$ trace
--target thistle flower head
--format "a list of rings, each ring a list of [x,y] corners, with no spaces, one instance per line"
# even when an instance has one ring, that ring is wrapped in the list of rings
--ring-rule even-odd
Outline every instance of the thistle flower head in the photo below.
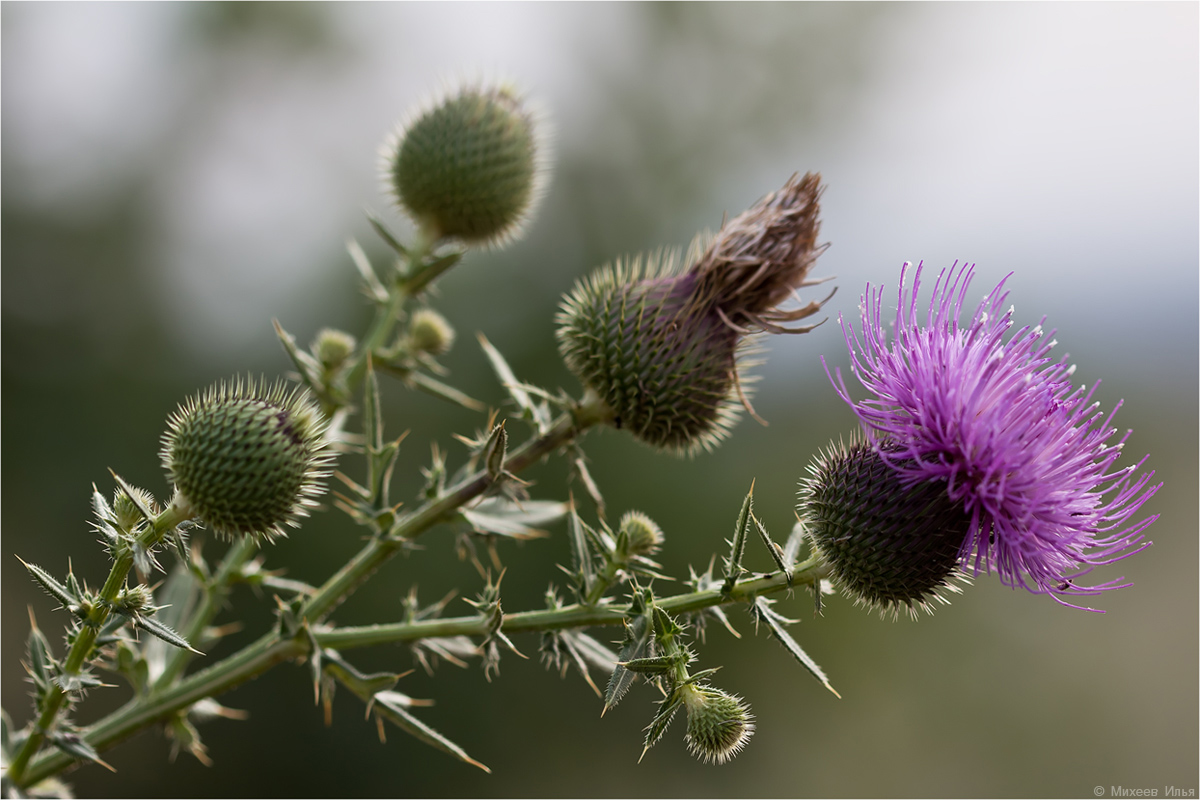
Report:
[[[326,422],[305,393],[278,382],[269,387],[252,379],[236,379],[230,383],[218,383],[180,406],[168,419],[168,430],[163,434],[162,460],[176,491],[175,504],[187,509],[221,536],[252,535],[269,540],[284,534],[283,526],[297,526],[299,518],[306,515],[323,489],[321,481],[332,457],[325,439]]]
[[[453,237],[474,245],[501,245],[518,236],[540,196],[543,183],[545,146],[534,115],[512,86],[475,84],[457,87],[413,115],[384,146],[383,159],[385,181],[398,206],[437,238]]]
[[[979,305],[968,323],[960,322],[974,267],[952,268],[939,274],[927,314],[917,312],[921,267],[916,268],[911,292],[905,284],[910,264],[901,273],[897,315],[893,324],[884,323],[882,291],[868,287],[860,305],[861,330],[842,322],[854,374],[868,390],[868,399],[853,402],[839,372],[834,387],[854,409],[873,444],[874,453],[899,481],[896,489],[880,489],[891,496],[933,482],[969,521],[958,554],[961,563],[975,573],[995,571],[1006,585],[1054,595],[1088,595],[1125,585],[1116,581],[1084,587],[1074,581],[1097,566],[1119,561],[1149,546],[1144,531],[1158,516],[1128,522],[1161,485],[1149,485],[1153,472],[1134,477],[1142,462],[1119,470],[1113,466],[1129,433],[1113,442],[1112,414],[1102,412],[1084,387],[1074,388],[1069,380],[1075,368],[1048,355],[1055,343],[1039,324],[1015,330],[1003,280]]]
[[[710,686],[689,684],[679,687],[687,714],[687,731],[685,740],[691,753],[706,762],[721,764],[736,756],[749,740],[755,729],[753,716],[741,698]]]
[[[742,406],[749,408],[744,356],[753,349],[749,335],[763,331],[803,333],[812,327],[784,328],[781,324],[815,314],[823,304],[818,301],[786,312],[779,307],[800,287],[812,284],[806,279],[817,253],[819,177],[807,174],[801,181],[796,178],[721,229],[705,247],[699,238],[682,261],[675,251],[619,261],[579,281],[563,303],[557,319],[559,348],[570,370],[611,408],[613,425],[629,429],[637,438],[659,449],[689,455],[712,447],[727,435]]]
[[[944,592],[959,592],[956,582],[964,577],[959,566],[959,552],[972,521],[959,504],[951,500],[940,483],[928,481],[908,485],[872,444],[854,435],[848,445],[833,445],[810,465],[810,477],[802,483],[799,505],[804,523],[816,551],[830,565],[834,582],[857,603],[895,617],[902,606],[913,616],[919,608],[930,612],[932,600],[945,602]],[[884,441],[879,449],[895,454],[895,446]]]

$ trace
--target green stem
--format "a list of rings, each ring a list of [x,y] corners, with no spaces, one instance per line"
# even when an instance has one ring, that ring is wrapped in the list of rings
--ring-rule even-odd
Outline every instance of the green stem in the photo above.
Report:
[[[226,553],[216,573],[204,588],[204,595],[200,605],[191,616],[186,625],[178,633],[196,648],[205,630],[211,623],[229,595],[232,583],[246,562],[250,560],[258,550],[258,541],[252,536],[243,536],[238,538]],[[195,654],[190,651],[175,647],[168,657],[163,671],[155,682],[152,691],[160,691],[175,681]]]
[[[215,695],[269,669],[280,661],[305,655],[308,647],[306,640],[282,640],[279,632],[271,632],[232,656],[190,676],[152,696],[136,698],[86,731],[85,738],[98,752],[201,699]],[[408,541],[450,517],[459,508],[479,496],[494,483],[485,469],[465,478],[438,499],[427,502],[404,520],[391,538],[374,538],[345,566],[331,577],[301,608],[298,616],[312,624],[323,618]],[[514,475],[608,418],[611,412],[599,397],[588,392],[582,403],[560,418],[548,432],[524,443],[505,461],[504,470]],[[44,755],[24,769],[39,745],[45,728],[39,727],[23,749],[20,763],[15,759],[7,774],[16,786],[31,786],[68,766],[74,759],[59,752]],[[29,745],[37,734],[38,745]]]
[[[415,622],[340,628],[314,632],[315,639],[321,646],[340,650],[432,638],[484,635],[490,631],[488,621],[477,616],[424,620]],[[694,592],[656,600],[658,606],[672,614],[695,612],[706,608],[750,600],[758,596],[786,590],[789,586],[813,584],[829,575],[829,566],[814,557],[794,566],[791,584],[783,573],[775,573],[766,577],[740,581],[727,595],[715,590]],[[506,633],[522,633],[619,624],[627,618],[630,609],[627,605],[598,607],[593,605],[577,604],[558,608],[505,614],[501,629]]]
[[[401,279],[391,281],[388,304],[378,308],[371,326],[363,340],[362,347],[346,378],[346,386],[352,394],[365,373],[368,358],[386,343],[408,300],[416,294],[423,285],[414,291],[406,282]],[[413,273],[429,253],[432,242],[427,235],[421,235],[413,248],[408,253],[407,262],[407,273]]]
[[[64,676],[77,676],[92,653],[99,631],[110,615],[112,606],[125,585],[129,571],[134,565],[134,545],[125,545],[117,555],[97,600],[92,606],[87,618],[81,624],[62,667]],[[55,682],[49,690],[36,723],[21,749],[7,768],[7,777],[16,785],[31,785],[24,773],[31,759],[41,747],[47,735],[57,723],[68,693]],[[168,531],[192,515],[172,504],[154,519],[137,537],[136,545],[148,550],[161,542]]]
[[[136,699],[87,730],[85,739],[99,752],[152,724],[158,722],[199,700],[216,695],[254,677],[282,661],[304,657],[308,652],[307,638],[302,636],[283,641],[273,632],[224,661],[189,676],[157,697]],[[487,621],[477,616],[358,627],[313,632],[320,647],[344,649],[382,644],[461,635],[471,636],[484,635],[490,630]],[[789,586],[811,584],[829,575],[828,566],[811,557],[795,567],[791,584],[782,573],[738,582],[727,595],[717,591],[700,591],[657,600],[658,605],[673,615],[751,599],[757,596],[787,590]],[[596,607],[575,605],[558,608],[505,614],[502,630],[508,633],[524,633],[621,624],[626,618],[628,606]],[[30,786],[60,771],[74,762],[71,757],[56,751],[34,762],[26,778]]]

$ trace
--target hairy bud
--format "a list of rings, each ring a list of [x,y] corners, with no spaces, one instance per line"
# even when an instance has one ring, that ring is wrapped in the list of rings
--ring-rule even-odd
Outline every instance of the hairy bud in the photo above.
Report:
[[[163,436],[162,461],[176,490],[175,504],[188,510],[224,538],[244,534],[269,539],[282,534],[284,525],[297,526],[299,518],[306,515],[323,489],[321,480],[332,457],[325,439],[326,422],[304,392],[292,390],[279,382],[270,387],[238,379],[229,384],[219,383],[185,403],[168,419],[168,429]]]
[[[706,762],[720,764],[728,761],[740,752],[755,731],[754,719],[746,704],[738,697],[707,685],[687,685],[680,688],[687,715],[687,731],[685,740],[691,753]]]
[[[498,245],[518,236],[541,192],[543,147],[534,116],[511,87],[464,86],[419,112],[385,145],[385,177],[399,207],[437,238],[455,237],[469,244]]]
[[[439,312],[426,308],[415,311],[409,321],[408,335],[411,348],[417,352],[424,352],[436,356],[448,352],[452,346],[455,338],[455,332],[447,320]]]
[[[830,565],[834,582],[858,603],[897,615],[902,605],[913,615],[919,607],[929,612],[931,600],[947,602],[941,591],[959,591],[952,581],[962,578],[958,556],[970,530],[971,517],[946,494],[944,481],[907,482],[885,458],[897,452],[885,443],[880,450],[857,438],[849,446],[834,445],[810,466],[810,477],[801,483],[799,510],[817,552]]]
[[[559,348],[570,370],[610,406],[614,426],[627,428],[645,444],[686,455],[712,447],[727,435],[742,406],[749,409],[746,382],[739,359],[748,336],[762,331],[804,333],[813,327],[785,328],[782,323],[800,320],[820,311],[821,301],[786,311],[779,307],[797,288],[814,284],[807,277],[817,255],[819,176],[809,175],[792,181],[722,228],[705,249],[697,242],[682,262],[675,253],[638,257],[606,266],[581,281],[564,300],[557,319]]]
[[[660,527],[644,513],[636,511],[629,511],[622,516],[618,530],[619,540],[624,542],[627,554],[631,556],[652,556],[658,552],[664,541],[664,536]]]
[[[353,353],[357,343],[355,337],[348,333],[336,329],[324,328],[317,333],[311,348],[314,356],[327,371],[335,370],[345,362]]]

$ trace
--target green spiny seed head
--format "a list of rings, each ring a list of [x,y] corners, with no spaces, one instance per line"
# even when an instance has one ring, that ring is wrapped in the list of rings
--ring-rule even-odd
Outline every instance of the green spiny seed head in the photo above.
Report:
[[[325,328],[318,332],[311,346],[312,353],[326,370],[335,370],[345,362],[353,353],[357,343],[355,337],[341,330]]]
[[[410,344],[413,350],[428,353],[435,356],[448,352],[452,346],[455,338],[454,330],[446,319],[439,312],[426,308],[415,311],[409,321],[408,335]]]
[[[706,762],[721,764],[736,756],[749,740],[755,729],[754,719],[747,705],[738,697],[707,685],[687,685],[680,688],[687,714],[687,731],[685,740],[691,753]]]
[[[618,530],[618,536],[625,541],[628,555],[633,556],[651,556],[657,553],[664,541],[664,536],[659,526],[644,513],[637,511],[630,511],[622,516]]]
[[[384,148],[386,180],[398,206],[437,238],[455,237],[469,244],[500,245],[518,236],[542,190],[544,147],[534,115],[512,87],[475,85],[459,88],[415,115]]]
[[[712,308],[695,302],[696,274],[677,270],[678,255],[658,253],[643,261],[641,257],[604,267],[577,283],[572,293],[565,298],[557,318],[559,348],[569,369],[609,405],[613,426],[628,429],[638,439],[654,447],[674,453],[690,455],[712,447],[726,436],[739,414],[737,383],[739,333],[724,323]]]
[[[218,383],[182,405],[168,420],[168,430],[163,434],[162,462],[176,490],[175,504],[202,520],[220,536],[252,535],[268,540],[284,534],[284,526],[297,526],[299,518],[306,515],[323,489],[321,481],[332,457],[325,438],[326,422],[305,391],[290,390],[280,381],[269,387],[252,379]]]
[[[833,445],[809,466],[810,476],[802,481],[798,510],[818,554],[830,565],[834,583],[862,605],[896,616],[903,605],[913,617],[918,609],[932,611],[931,601],[948,602],[941,592],[960,592],[954,581],[967,581],[959,566],[959,554],[970,527],[971,517],[948,497],[944,483],[935,481],[905,485],[872,444],[854,436],[849,445]],[[897,451],[885,442],[880,446],[885,454]]]

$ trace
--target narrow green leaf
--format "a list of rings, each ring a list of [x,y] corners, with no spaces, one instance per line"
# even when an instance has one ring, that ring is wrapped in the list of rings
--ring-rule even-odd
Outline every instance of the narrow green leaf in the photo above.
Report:
[[[318,393],[322,388],[321,373],[321,368],[317,361],[309,354],[299,348],[293,336],[285,331],[277,319],[272,320],[275,332],[287,354],[295,365],[304,383]]]
[[[165,642],[176,647],[187,650],[199,655],[204,655],[201,651],[195,649],[181,636],[170,627],[150,617],[139,614],[130,617],[133,624],[137,627],[144,630]]]
[[[771,538],[762,523],[751,512],[751,517],[762,541],[781,572],[786,576],[789,586],[792,584],[792,574],[789,562],[785,560],[784,552]]]
[[[754,484],[752,480],[752,484],[744,500],[735,525],[734,537],[731,542],[731,554],[726,563],[726,578],[721,590],[723,594],[729,594],[742,572],[741,563],[744,552],[745,542],[750,522],[752,507]]]
[[[405,383],[430,395],[450,402],[472,411],[482,411],[486,408],[485,404],[446,384],[424,373],[414,370],[406,370],[403,378]]]
[[[499,479],[504,473],[504,464],[506,459],[508,438],[505,428],[506,421],[502,421],[494,427],[484,448],[484,457],[485,467],[489,477],[494,481]]]
[[[100,758],[97,751],[84,739],[75,733],[67,731],[54,731],[47,736],[50,742],[65,753],[77,759],[94,762],[114,772],[116,770]]]
[[[472,758],[457,744],[408,712],[405,707],[408,697],[395,692],[379,692],[374,697],[373,709],[376,714],[392,723],[413,737],[462,761],[478,768],[490,774],[491,770],[484,764]]]
[[[666,674],[678,664],[678,658],[670,656],[655,656],[649,657],[637,658],[619,662],[618,665],[632,672],[654,676]]]
[[[625,625],[625,639],[618,658],[619,663],[654,655],[652,614],[647,610],[643,610]],[[636,678],[636,674],[618,663],[611,675],[605,693],[605,704],[602,714],[617,704],[623,697]]]
[[[536,538],[547,535],[544,530],[533,527],[555,521],[569,512],[568,503],[553,501],[525,501],[520,504],[494,496],[478,503],[472,508],[460,508],[460,513],[475,530],[482,533],[489,533],[521,539]]]
[[[771,608],[771,601],[764,597],[757,597],[752,605],[752,612],[756,619],[765,622],[773,635],[780,641],[788,652],[834,695],[840,698],[840,694],[833,688],[824,672],[807,654],[789,634],[784,625],[792,622],[776,612]]]
[[[364,282],[364,290],[368,297],[380,304],[386,304],[389,299],[389,294],[376,275],[365,253],[357,241],[350,239],[347,243],[347,249]],[[386,242],[398,249],[400,253],[402,249],[379,223],[368,216]],[[402,256],[407,258],[407,253],[403,251]]]
[[[31,626],[27,644],[30,661],[28,666],[28,670],[39,692],[48,689],[57,674],[57,663],[54,658],[49,644],[44,635],[37,626],[31,610],[30,615],[30,622]]]
[[[60,602],[64,608],[69,608],[73,605],[78,604],[82,599],[37,565],[25,562],[17,557],[34,578],[49,594]]]
[[[481,333],[477,335],[481,346],[501,384],[523,412],[527,412],[534,419],[534,404],[529,394],[515,376],[507,362],[499,351]]]
[[[378,451],[383,448],[383,426],[378,379],[376,372],[370,359],[368,359],[364,395],[363,423],[364,429],[364,437],[368,448]]]
[[[367,212],[366,216],[368,221],[383,240],[390,247],[401,257],[406,258],[409,256],[409,250],[401,244],[391,232],[386,227],[373,213]]]
[[[677,689],[661,701],[655,717],[646,729],[647,733],[645,739],[644,748],[642,756],[659,741],[669,726],[675,714],[683,704],[681,693]]]
[[[568,540],[572,554],[574,568],[582,584],[582,595],[586,597],[595,581],[595,567],[588,541],[589,526],[581,519],[572,503],[570,507],[567,529],[568,533]]]

